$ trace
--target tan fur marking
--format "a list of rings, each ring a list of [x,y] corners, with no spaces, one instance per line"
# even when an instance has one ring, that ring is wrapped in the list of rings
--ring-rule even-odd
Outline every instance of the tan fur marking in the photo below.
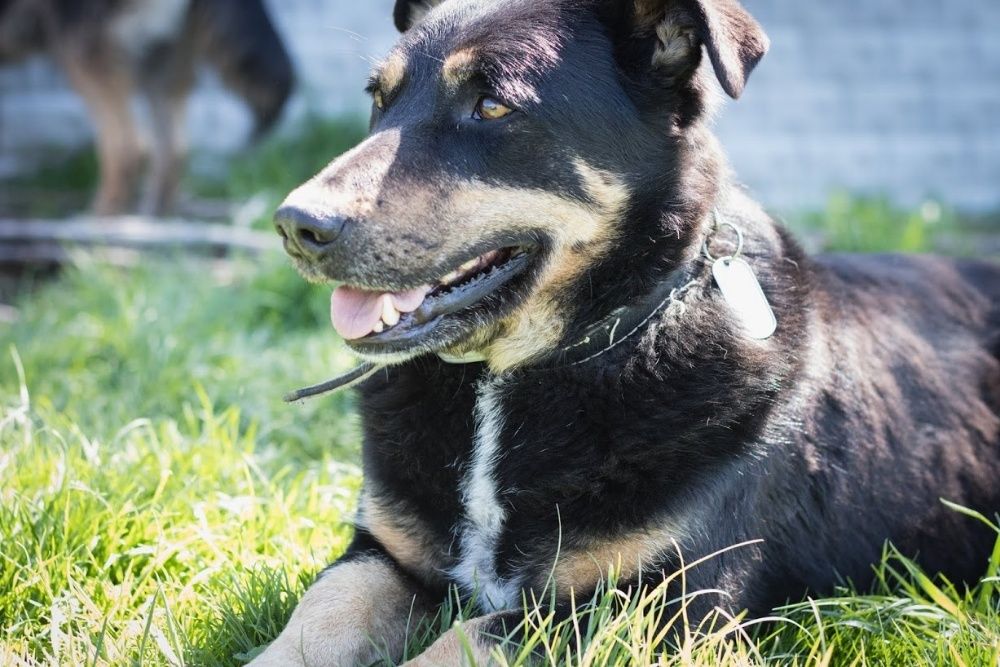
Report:
[[[390,564],[376,559],[338,564],[319,579],[304,595],[283,632],[260,656],[250,663],[250,667],[302,667],[306,666],[370,664],[381,657],[379,649],[385,650],[397,660],[402,656],[407,629],[411,629],[429,609],[416,595],[415,591]]]
[[[471,76],[476,59],[476,54],[474,50],[468,49],[461,49],[452,53],[446,58],[442,68],[442,77],[446,84],[451,87],[457,87]]]
[[[397,51],[389,55],[381,65],[378,71],[378,78],[380,82],[381,90],[384,95],[390,95],[398,89],[404,80],[409,62],[401,52]]]
[[[666,526],[647,531],[640,531],[602,541],[595,541],[585,548],[561,552],[552,573],[559,597],[566,597],[572,589],[578,594],[589,593],[612,569],[623,580],[629,580],[637,576],[644,566],[648,566],[655,562],[664,554],[674,550],[683,537],[680,531],[671,526]],[[548,578],[535,582],[536,590],[544,589]]]
[[[658,42],[655,49],[652,61],[653,66],[667,66],[681,64],[690,57],[697,44],[688,15],[680,10],[665,11],[663,2],[651,0],[635,0],[635,29],[637,34],[644,35],[655,33]]]
[[[290,193],[282,206],[293,206],[320,217],[327,215],[347,215],[361,219],[367,217],[373,212],[379,188],[389,170],[400,144],[401,136],[398,129],[388,129],[375,135],[342,155],[322,172]],[[364,165],[351,171],[353,179],[333,189],[326,183],[327,175],[352,161]]]
[[[627,188],[617,177],[597,170],[578,159],[574,164],[596,206],[588,207],[562,199],[558,207],[524,208],[520,210],[556,214],[546,226],[557,240],[553,254],[539,281],[538,287],[517,312],[506,322],[505,331],[490,347],[487,354],[491,370],[501,372],[519,365],[553,349],[563,336],[564,323],[560,315],[565,299],[562,291],[585,272],[613,243],[616,232],[615,225],[628,198]]]
[[[615,226],[628,197],[627,187],[616,176],[594,169],[581,160],[575,160],[575,166],[594,204],[576,201],[547,191],[498,187],[477,183],[457,183],[451,195],[448,219],[475,220],[477,236],[494,231],[545,231],[553,240],[554,246],[547,265],[542,271],[534,291],[514,314],[501,323],[496,330],[482,334],[489,342],[485,349],[467,346],[451,352],[460,353],[473,351],[484,352],[493,372],[502,372],[531,360],[553,349],[561,339],[565,326],[560,315],[566,300],[562,291],[611,246],[616,234]]]
[[[404,663],[404,667],[488,667],[500,664],[493,655],[493,650],[496,645],[495,641],[485,636],[483,631],[495,616],[491,615],[463,622],[458,629],[450,630],[433,643],[426,651],[412,660]]]
[[[358,523],[372,534],[402,568],[426,580],[432,581],[443,579],[439,566],[445,557],[435,546],[433,538],[428,529],[424,526],[412,515],[406,515],[403,521],[399,511],[386,506],[377,496],[367,491],[361,497]]]

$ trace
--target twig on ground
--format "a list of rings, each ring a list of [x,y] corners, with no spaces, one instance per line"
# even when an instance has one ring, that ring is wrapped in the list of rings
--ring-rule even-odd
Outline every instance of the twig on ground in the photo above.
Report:
[[[262,252],[279,249],[278,236],[229,225],[212,224],[172,219],[157,219],[139,216],[123,216],[114,218],[83,217],[64,220],[22,219],[0,219],[0,247],[16,244],[26,247],[39,243],[43,248],[69,244],[136,247],[192,246]],[[43,255],[54,255],[51,250],[38,251]],[[30,254],[24,260],[32,261]]]

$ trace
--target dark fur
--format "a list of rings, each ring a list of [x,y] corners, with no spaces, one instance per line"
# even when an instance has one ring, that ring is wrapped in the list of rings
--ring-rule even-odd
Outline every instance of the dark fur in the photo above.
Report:
[[[839,581],[868,587],[886,541],[955,582],[976,582],[995,536],[981,524],[944,507],[943,498],[991,515],[1000,510],[1000,267],[981,262],[895,256],[806,256],[793,239],[734,187],[706,121],[710,86],[699,48],[686,60],[651,70],[656,43],[641,21],[667,4],[707,48],[716,74],[730,94],[737,95],[767,40],[733,1],[628,4],[628,2],[480,4],[478,12],[434,14],[408,31],[401,46],[409,58],[407,79],[373,121],[374,144],[331,166],[317,182],[324,188],[364,187],[360,173],[386,152],[373,148],[386,128],[400,128],[403,137],[380,189],[379,206],[391,207],[394,197],[463,176],[583,199],[589,195],[566,163],[575,155],[626,180],[631,198],[617,221],[617,241],[562,292],[563,344],[572,343],[594,322],[687,270],[696,278],[681,316],[661,315],[634,337],[587,363],[569,366],[572,355],[554,348],[496,376],[484,364],[450,365],[426,354],[377,375],[361,387],[366,485],[438,567],[421,571],[400,559],[398,545],[382,543],[361,526],[345,559],[378,553],[417,579],[425,595],[442,597],[461,551],[455,540],[467,521],[460,488],[473,463],[477,385],[498,382],[504,419],[493,476],[506,517],[495,555],[496,576],[543,582],[560,546],[564,555],[596,542],[676,524],[682,556],[689,561],[747,540],[762,540],[712,559],[688,573],[688,589],[720,589],[729,595],[697,598],[691,613],[701,615],[715,605],[760,615],[787,601],[830,592]],[[378,209],[365,220],[338,220],[336,245],[299,261],[327,277],[399,284],[428,264],[419,252],[391,253],[401,233],[437,249],[443,223],[411,199],[418,211],[387,239]],[[738,329],[697,249],[712,230],[712,208],[745,231],[745,252],[777,314],[778,331],[766,344],[748,340]],[[451,106],[472,96],[438,94],[437,70],[448,53],[470,43],[486,62],[471,90],[504,91],[525,113],[505,125],[466,125]],[[677,553],[668,548],[657,562],[645,562],[645,582],[679,565]],[[409,29],[411,4],[399,1],[396,24]],[[559,57],[538,67],[539,42],[550,45]]]
[[[189,0],[175,29],[130,49],[113,26],[123,15],[146,11],[133,0],[4,0],[0,5],[0,63],[13,62],[37,53],[48,53],[65,70],[71,84],[79,91],[91,110],[97,131],[102,180],[94,205],[99,213],[119,213],[133,207],[132,190],[140,156],[130,106],[130,96],[138,94],[150,103],[153,130],[151,164],[145,199],[140,208],[149,213],[161,213],[172,206],[181,164],[181,123],[186,101],[194,84],[197,63],[204,59],[216,69],[225,85],[247,102],[255,117],[255,137],[272,128],[292,91],[293,75],[291,60],[260,0]],[[134,33],[124,35],[124,40],[140,38]]]
[[[294,76],[291,60],[262,3],[258,0],[194,0],[190,21],[201,38],[200,48],[208,61],[217,69],[225,85],[247,102],[253,111],[255,119],[255,136],[259,137],[268,131],[278,119],[292,91]]]

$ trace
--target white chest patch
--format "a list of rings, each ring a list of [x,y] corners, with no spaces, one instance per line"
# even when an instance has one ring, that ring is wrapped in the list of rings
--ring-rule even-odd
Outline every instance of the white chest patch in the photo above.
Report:
[[[502,381],[492,379],[481,382],[477,388],[477,398],[475,410],[476,425],[473,452],[461,486],[465,517],[460,532],[460,558],[451,575],[466,593],[474,595],[485,612],[516,608],[520,603],[519,584],[515,581],[501,579],[497,574],[496,562],[498,541],[507,517],[501,504],[494,471],[500,454],[500,438],[504,424],[503,407],[501,401]]]
[[[148,49],[157,43],[175,37],[180,30],[191,0],[133,0],[111,22],[110,30],[121,47],[135,56],[144,55]]]

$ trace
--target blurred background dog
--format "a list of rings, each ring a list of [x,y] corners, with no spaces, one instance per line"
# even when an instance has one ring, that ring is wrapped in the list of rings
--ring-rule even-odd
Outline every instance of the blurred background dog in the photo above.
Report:
[[[195,82],[197,65],[203,61],[215,68],[223,83],[246,102],[255,117],[255,138],[268,130],[278,118],[293,88],[292,62],[261,0],[0,0],[0,65],[42,52],[52,56],[86,104],[96,129],[100,179],[92,207],[98,215],[112,215],[136,209],[145,214],[159,214],[169,210],[175,199],[184,157],[183,129],[186,104]],[[136,96],[144,102],[149,115],[150,136],[147,147],[141,140],[133,105]],[[144,164],[146,180],[140,191],[139,177]]]

